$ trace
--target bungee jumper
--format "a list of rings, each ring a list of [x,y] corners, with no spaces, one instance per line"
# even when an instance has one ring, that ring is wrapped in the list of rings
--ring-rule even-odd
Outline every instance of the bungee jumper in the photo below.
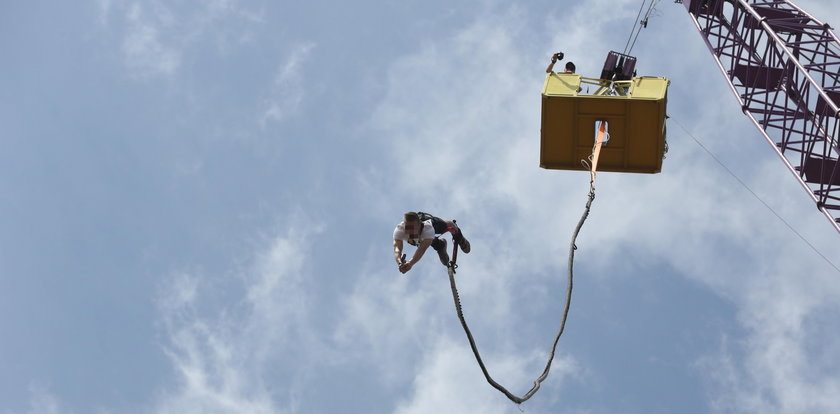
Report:
[[[444,266],[449,267],[450,263],[449,255],[446,251],[447,243],[445,239],[439,238],[447,232],[451,234],[456,245],[466,254],[471,251],[469,242],[463,235],[455,220],[445,220],[428,213],[411,211],[404,214],[404,218],[395,228],[393,234],[394,257],[399,270],[403,274],[407,273],[423,256],[430,245],[438,254],[440,261]],[[403,253],[404,241],[418,248],[410,260],[405,260],[406,255]]]

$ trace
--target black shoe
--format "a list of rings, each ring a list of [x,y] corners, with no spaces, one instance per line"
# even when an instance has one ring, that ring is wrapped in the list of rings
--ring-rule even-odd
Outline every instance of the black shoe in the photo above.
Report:
[[[458,232],[458,236],[454,237],[455,242],[457,243],[461,250],[465,253],[469,253],[471,249],[470,244],[467,239],[463,236],[463,233],[462,233],[459,228]]]
[[[437,251],[439,258],[441,262],[444,266],[449,266],[449,256],[446,250],[447,244],[446,239],[437,239],[432,243],[432,247]]]

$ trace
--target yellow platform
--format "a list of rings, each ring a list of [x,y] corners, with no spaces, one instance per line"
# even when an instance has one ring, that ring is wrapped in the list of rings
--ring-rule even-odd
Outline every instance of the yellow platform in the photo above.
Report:
[[[645,173],[660,173],[666,148],[665,135],[665,122],[668,79],[653,77],[636,77],[629,81],[615,82],[611,85],[619,95],[606,96],[605,81],[583,78],[578,74],[547,74],[542,94],[542,113],[540,167],[548,169],[587,170],[580,162],[591,154],[596,134],[596,124],[603,119],[608,123],[609,142],[601,149],[598,171]],[[582,82],[584,88],[597,89],[593,95],[579,94]]]

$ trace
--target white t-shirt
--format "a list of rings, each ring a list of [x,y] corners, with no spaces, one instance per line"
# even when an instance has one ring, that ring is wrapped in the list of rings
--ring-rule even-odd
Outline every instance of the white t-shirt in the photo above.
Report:
[[[405,222],[401,221],[394,230],[393,237],[394,240],[401,240],[406,241],[410,244],[415,245],[419,245],[418,240],[408,238],[408,234],[405,230]],[[431,219],[430,219],[423,222],[423,226],[422,231],[419,237],[419,241],[433,239],[435,236],[434,226],[433,225]]]

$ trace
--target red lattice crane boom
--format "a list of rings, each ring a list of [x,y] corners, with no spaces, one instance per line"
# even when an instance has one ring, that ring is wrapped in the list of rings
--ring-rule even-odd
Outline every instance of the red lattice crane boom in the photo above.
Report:
[[[840,149],[838,142],[840,135],[840,42],[830,27],[787,0],[684,0],[683,3],[746,114],[771,145],[813,200],[820,211],[829,219],[836,230],[840,232]]]

